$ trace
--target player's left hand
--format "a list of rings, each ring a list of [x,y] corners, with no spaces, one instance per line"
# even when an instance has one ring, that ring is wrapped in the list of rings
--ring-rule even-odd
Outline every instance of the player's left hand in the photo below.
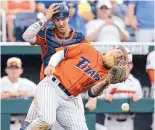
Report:
[[[132,97],[133,102],[136,102],[141,99],[135,94],[133,94]]]
[[[55,67],[51,65],[49,65],[45,68],[44,73],[46,76],[54,75],[53,74],[55,70]]]
[[[20,96],[24,96],[25,98],[28,94],[27,91],[18,91],[19,95]]]

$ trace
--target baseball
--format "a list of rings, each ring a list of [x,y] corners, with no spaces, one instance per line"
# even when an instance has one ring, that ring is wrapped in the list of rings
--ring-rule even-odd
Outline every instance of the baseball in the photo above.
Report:
[[[128,112],[129,111],[129,107],[130,107],[128,103],[123,103],[121,106],[121,110],[124,112]]]

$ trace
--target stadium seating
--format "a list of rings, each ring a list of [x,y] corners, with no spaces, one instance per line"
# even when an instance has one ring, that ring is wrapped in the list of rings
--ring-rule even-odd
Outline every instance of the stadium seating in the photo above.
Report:
[[[25,41],[22,39],[22,35],[27,28],[28,27],[32,24],[37,21],[37,13],[21,13],[17,14],[15,21],[14,25],[15,23],[14,30],[14,34],[18,42],[19,41]]]

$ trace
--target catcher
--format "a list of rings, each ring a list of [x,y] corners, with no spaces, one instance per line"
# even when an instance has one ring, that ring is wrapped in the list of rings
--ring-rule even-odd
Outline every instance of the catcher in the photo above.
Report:
[[[127,62],[128,64],[128,59],[127,54],[124,47],[120,46],[119,48],[108,51],[104,56],[92,46],[86,43],[81,43],[76,45],[68,47],[64,50],[62,50],[56,53],[51,57],[48,65],[45,69],[44,72],[47,76],[38,84],[34,100],[35,100],[35,104],[38,108],[39,116],[34,120],[30,123],[26,130],[41,129],[46,129],[51,128],[54,124],[56,120],[67,130],[88,130],[87,126],[86,126],[84,114],[78,104],[79,100],[78,95],[88,90],[89,96],[91,97],[95,97],[101,94],[103,90],[109,86],[109,84],[113,84],[125,81],[129,74],[128,67]]]

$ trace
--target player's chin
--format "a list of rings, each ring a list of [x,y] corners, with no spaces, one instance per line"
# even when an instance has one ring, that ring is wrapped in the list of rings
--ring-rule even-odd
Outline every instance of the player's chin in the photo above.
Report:
[[[65,28],[59,28],[59,32],[64,33],[65,33]]]

